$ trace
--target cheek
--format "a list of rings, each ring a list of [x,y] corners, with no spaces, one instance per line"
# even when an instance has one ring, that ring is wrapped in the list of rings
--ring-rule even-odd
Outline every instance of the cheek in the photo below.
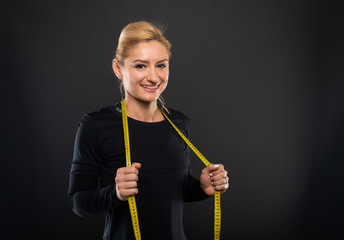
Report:
[[[129,77],[131,83],[134,84],[141,81],[145,76],[145,73],[144,72],[140,72],[136,71],[137,72],[131,72],[130,76]]]
[[[167,83],[169,76],[169,71],[166,71],[161,74],[161,78],[165,80]]]
[[[124,75],[123,76],[123,82],[125,86],[129,86],[135,84],[140,81],[140,79],[143,77],[138,73],[132,72],[128,72]]]
[[[163,80],[164,78],[164,82],[162,90],[163,91],[167,88],[169,76],[169,75],[168,71],[167,74],[166,72],[162,78]]]

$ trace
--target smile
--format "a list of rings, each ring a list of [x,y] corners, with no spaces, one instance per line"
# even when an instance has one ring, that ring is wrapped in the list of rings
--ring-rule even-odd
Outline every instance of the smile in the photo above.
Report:
[[[142,87],[148,89],[153,90],[158,88],[160,84],[152,86],[148,85],[141,85]]]

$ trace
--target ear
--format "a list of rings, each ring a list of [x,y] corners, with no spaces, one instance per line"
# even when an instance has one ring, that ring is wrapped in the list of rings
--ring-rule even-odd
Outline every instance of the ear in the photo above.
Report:
[[[112,67],[114,72],[118,79],[122,80],[122,77],[121,68],[117,60],[114,58],[112,62]]]

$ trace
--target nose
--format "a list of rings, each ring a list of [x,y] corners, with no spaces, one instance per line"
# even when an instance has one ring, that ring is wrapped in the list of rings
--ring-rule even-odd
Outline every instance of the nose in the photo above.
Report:
[[[155,83],[159,81],[159,76],[157,71],[158,70],[154,68],[150,68],[148,73],[147,76],[147,80],[151,82]]]

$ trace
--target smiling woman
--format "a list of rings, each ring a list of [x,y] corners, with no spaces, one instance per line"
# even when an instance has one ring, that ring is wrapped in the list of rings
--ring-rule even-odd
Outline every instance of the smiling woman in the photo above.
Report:
[[[122,66],[116,58],[113,61],[113,69],[116,75],[122,82],[125,90],[126,102],[127,105],[137,105],[137,104],[150,102],[153,108],[157,108],[155,103],[167,86],[169,74],[169,56],[168,51],[165,46],[156,40],[152,40],[139,43],[131,48],[129,56],[124,60]],[[141,116],[135,116],[136,110],[128,108],[128,116],[138,119]],[[142,119],[148,121],[151,119]],[[162,117],[160,113],[160,118]],[[155,119],[150,120],[154,121]]]
[[[113,62],[113,68],[116,75],[121,82],[122,76],[118,70],[118,66],[124,67],[125,61],[136,46],[137,44],[154,42],[158,42],[164,46],[163,52],[167,52],[168,56],[166,58],[167,62],[172,55],[170,50],[171,48],[171,44],[163,35],[163,31],[159,28],[150,23],[142,21],[129,24],[123,29],[121,33],[118,41],[118,45],[116,50],[116,54],[115,58]],[[143,65],[137,64],[136,66],[139,68],[146,67]],[[123,87],[123,81],[121,84],[121,92],[124,92]],[[160,103],[163,103],[162,97],[159,96]],[[146,52],[142,54],[150,54]],[[168,71],[168,65],[167,67],[167,73]],[[139,60],[144,60],[142,59],[136,59]],[[167,78],[168,80],[168,73]]]
[[[189,119],[182,112],[158,104],[161,94],[167,87],[169,74],[170,44],[162,34],[162,30],[147,22],[136,22],[128,25],[122,30],[119,40],[116,56],[113,60],[113,70],[123,86],[124,100],[95,112],[85,114],[79,123],[75,142],[73,159],[70,173],[69,196],[73,211],[80,216],[84,216],[96,214],[105,214],[105,225],[103,239],[141,239],[140,233],[143,239],[163,239],[182,240],[186,239],[183,230],[183,203],[201,200],[213,195],[225,192],[228,187],[228,180],[227,173],[222,164],[210,164],[204,168],[198,180],[193,177],[190,172],[189,148],[167,120],[171,120],[183,135],[189,136]],[[132,222],[131,218],[133,201],[136,197],[137,208]],[[128,165],[130,157],[136,162]],[[140,224],[139,229],[136,219]]]

